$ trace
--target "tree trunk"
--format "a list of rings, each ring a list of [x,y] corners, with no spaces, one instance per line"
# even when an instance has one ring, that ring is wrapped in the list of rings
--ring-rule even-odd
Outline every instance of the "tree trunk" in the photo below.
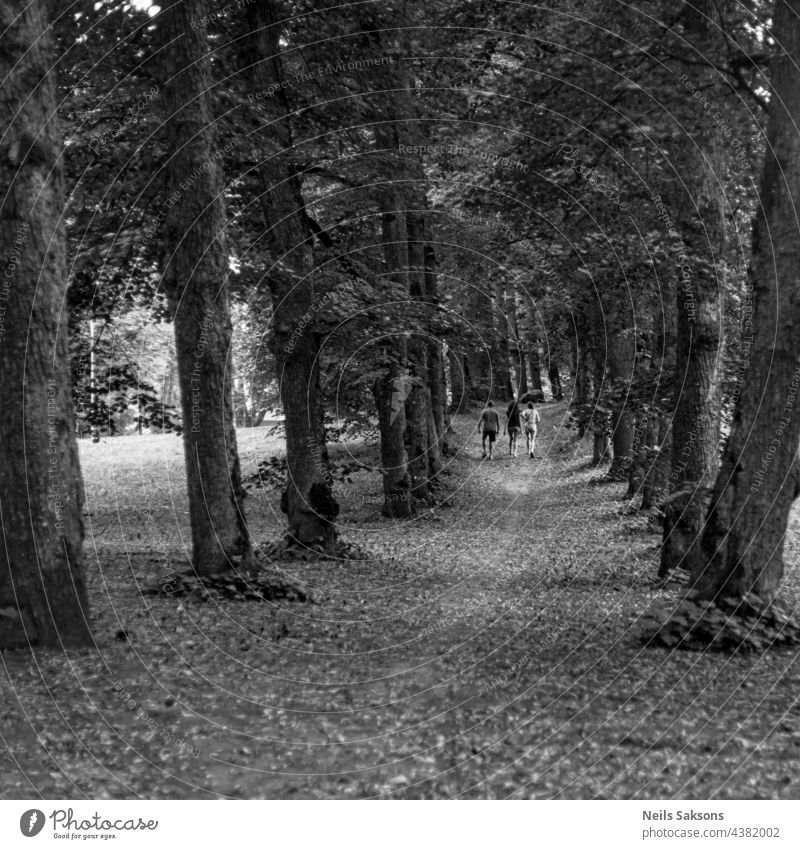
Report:
[[[516,388],[515,397],[520,398],[528,392],[528,382],[526,372],[526,355],[525,346],[521,336],[520,329],[522,313],[516,283],[512,283],[506,290],[505,312],[508,317],[511,338],[510,351],[516,379]]]
[[[374,394],[377,406],[380,432],[384,497],[382,514],[393,519],[411,516],[413,506],[412,490],[425,476],[416,465],[416,482],[409,466],[406,437],[408,425],[406,400],[413,389],[413,379],[409,373],[406,340],[401,332],[385,346],[383,360],[388,374],[376,383]],[[385,267],[384,287],[389,298],[405,300],[409,291],[409,279],[408,238],[405,200],[397,182],[388,181],[381,194],[383,251]],[[393,121],[389,126],[376,127],[376,141],[380,149],[397,149],[396,125]]]
[[[530,389],[536,391],[543,392],[543,388],[541,376],[541,365],[538,344],[538,340],[534,338],[530,341],[528,349],[528,354],[530,378]]]
[[[450,416],[458,414],[465,411],[467,400],[465,392],[465,357],[452,349],[448,349],[447,354],[447,371],[449,375],[450,401],[448,408]]]
[[[593,426],[593,452],[592,465],[598,466],[609,460],[611,444],[608,434],[606,430],[601,423],[596,422]]]
[[[497,281],[494,287],[495,300],[492,304],[493,331],[492,362],[491,368],[492,374],[493,394],[505,400],[514,397],[514,390],[511,380],[509,343],[510,323],[505,311],[505,289],[501,281]]]
[[[0,183],[3,189],[0,211],[0,252],[4,270],[0,282],[0,395],[3,400],[3,414],[0,418],[0,515],[4,542],[0,550],[0,650],[33,646],[65,648],[92,644],[84,580],[82,507],[84,496],[75,435],[65,304],[67,279],[64,235],[61,142],[55,117],[56,104],[52,46],[40,2],[6,2],[0,11],[4,47],[0,54],[0,120],[4,134],[0,165]]]
[[[800,203],[800,91],[797,68],[800,63],[800,0],[777,3],[772,31],[779,48],[771,59],[772,92],[766,149],[753,236],[752,258],[747,279],[754,296],[753,338],[749,366],[742,388],[702,540],[701,556],[696,559],[691,578],[702,599],[729,598],[740,600],[752,593],[763,605],[772,602],[783,575],[783,549],[790,509],[800,493],[800,472],[796,458],[800,439],[800,349],[797,344],[797,328],[800,323],[800,289],[796,280],[800,263],[800,229],[796,220]]]
[[[551,388],[551,392],[554,400],[559,401],[563,399],[563,392],[558,364],[555,358],[551,357],[548,372],[548,376]]]
[[[441,456],[433,418],[430,384],[429,343],[428,334],[424,327],[410,334],[407,345],[409,366],[413,383],[406,404],[407,427],[406,440],[413,497],[422,500],[428,500],[437,475],[441,469]],[[405,218],[408,247],[407,253],[409,293],[412,299],[420,303],[426,303],[426,280],[424,210],[424,198],[416,197],[412,202],[414,208],[407,210]]]
[[[492,302],[480,288],[476,286],[471,290],[466,303],[467,325],[476,329],[479,338],[469,340],[463,359],[467,398],[471,401],[476,401],[484,405],[496,390],[492,383],[492,360],[490,339],[492,334]]]
[[[405,518],[412,515],[412,498],[405,443],[406,428],[404,395],[408,377],[394,357],[403,354],[391,348],[385,351],[387,375],[377,381],[374,387],[374,394],[379,423],[383,490],[382,514],[390,518]]]
[[[447,412],[447,389],[445,375],[445,345],[439,338],[429,339],[429,382],[431,397],[431,405],[440,456],[451,452],[448,436],[449,420]],[[435,253],[432,245],[426,243],[424,252],[425,270],[425,299],[431,306],[431,322],[436,322],[438,318],[439,303]]]
[[[623,401],[621,405],[617,404],[612,414],[612,429],[613,459],[608,475],[618,480],[623,480],[628,477],[632,460],[635,414],[630,408],[625,406]],[[612,386],[616,387],[632,381],[635,361],[635,350],[633,329],[627,328],[621,330],[615,329],[608,343],[609,372]]]
[[[670,484],[674,496],[666,503],[660,574],[665,575],[680,566],[690,570],[698,552],[701,534],[710,501],[711,489],[719,466],[720,388],[724,288],[720,276],[725,237],[723,178],[724,172],[724,141],[718,124],[700,119],[701,130],[692,133],[690,145],[682,135],[674,157],[681,177],[673,186],[671,208],[676,210],[677,228],[684,256],[679,265],[676,289],[677,325],[675,375],[679,391],[672,429],[673,451]],[[698,43],[708,45],[713,33],[707,15],[715,15],[711,2],[697,2],[693,8],[687,3],[687,31],[696,36]],[[698,73],[705,87],[714,86],[716,71],[708,69]],[[698,70],[691,65],[692,75]]]
[[[642,495],[641,510],[649,510],[655,505],[664,491],[671,463],[671,445],[668,440],[669,430],[669,422],[665,417],[654,412],[649,415],[646,442],[647,454],[648,458],[645,477],[642,487]]]
[[[287,484],[281,504],[288,521],[288,544],[332,551],[337,538],[334,520],[340,509],[333,495],[326,442],[319,373],[319,338],[312,321],[325,302],[315,296],[313,279],[314,259],[300,180],[290,159],[293,146],[290,125],[290,111],[284,90],[279,86],[283,77],[280,40],[286,16],[281,3],[270,0],[258,0],[247,7],[249,34],[246,47],[248,71],[254,91],[273,90],[273,96],[263,101],[270,117],[261,133],[262,158],[256,170],[261,188],[260,201],[273,263],[268,273],[273,310],[272,344],[285,419],[286,439]]]
[[[162,36],[165,78],[163,103],[170,153],[170,196],[165,204],[164,242],[171,247],[162,278],[173,314],[184,427],[183,431],[194,564],[197,574],[208,575],[229,569],[239,557],[244,568],[251,566],[252,550],[242,505],[243,498],[233,416],[230,357],[232,335],[228,295],[228,257],[223,180],[213,132],[213,118],[209,94],[209,66],[202,28],[194,29],[190,23],[207,12],[205,0],[190,6],[179,0],[168,0],[159,19]]]
[[[652,456],[651,444],[648,440],[652,434],[655,417],[651,412],[641,408],[636,418],[633,435],[631,462],[628,485],[627,498],[632,499],[639,495],[643,490]]]
[[[574,391],[572,403],[577,409],[578,435],[582,438],[585,434],[595,410],[596,393],[592,378],[593,353],[591,346],[591,336],[586,332],[581,332],[574,350],[574,370],[575,374]]]

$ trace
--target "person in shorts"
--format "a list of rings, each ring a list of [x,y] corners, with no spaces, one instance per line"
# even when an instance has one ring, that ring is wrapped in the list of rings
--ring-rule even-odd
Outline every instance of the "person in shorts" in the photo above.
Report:
[[[487,440],[489,445],[488,452],[488,458],[491,460],[493,456],[493,449],[499,429],[499,415],[495,409],[492,401],[488,401],[486,409],[484,409],[479,422],[479,433],[482,433],[482,438],[483,458],[487,458]]]
[[[504,429],[504,434],[507,430],[509,437],[509,454],[517,458],[518,442],[521,426],[520,417],[521,419],[521,410],[515,397],[508,406],[506,415],[507,417]]]
[[[534,459],[534,450],[537,427],[540,417],[532,402],[529,402],[526,409],[522,413],[522,418],[526,435],[527,449],[531,459]]]

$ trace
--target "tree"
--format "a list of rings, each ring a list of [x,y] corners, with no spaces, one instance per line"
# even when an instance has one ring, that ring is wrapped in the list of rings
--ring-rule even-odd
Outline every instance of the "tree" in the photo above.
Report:
[[[672,428],[672,481],[687,496],[672,498],[665,507],[664,533],[659,574],[666,575],[679,565],[691,568],[719,461],[723,288],[721,266],[725,237],[724,200],[722,189],[724,155],[720,125],[697,112],[685,119],[692,130],[692,144],[682,134],[670,144],[676,172],[669,179],[669,216],[674,209],[676,234],[681,249],[677,258],[676,303],[677,327],[675,361],[677,396]],[[699,0],[684,4],[685,34],[697,42],[692,53],[707,58],[714,54],[714,3]],[[722,91],[715,70],[681,62],[685,77],[691,74],[696,86],[706,91]],[[699,110],[696,99],[686,97],[689,105]]]
[[[206,16],[206,0],[190,5],[180,0],[168,0],[159,18],[164,76],[163,104],[170,158],[168,165],[169,193],[162,207],[165,213],[163,236],[167,248],[162,279],[173,315],[181,399],[194,568],[199,575],[211,575],[240,565],[247,570],[252,564],[252,548],[242,503],[244,499],[233,418],[231,347],[232,338],[228,288],[229,262],[226,234],[226,209],[209,92],[209,62],[206,52],[204,28],[191,25]]]
[[[263,142],[256,167],[260,203],[272,260],[268,275],[273,311],[271,342],[285,416],[287,483],[281,503],[288,520],[288,541],[294,545],[331,550],[336,542],[335,517],[339,510],[331,489],[319,379],[320,341],[315,326],[307,326],[325,304],[315,293],[313,239],[303,197],[302,185],[292,158],[291,112],[281,83],[284,79],[281,58],[280,39],[284,18],[281,4],[272,0],[259,0],[248,7],[248,33],[245,43],[245,67],[254,92],[273,91],[264,108],[270,121],[263,123],[258,137]]]
[[[65,301],[66,282],[61,143],[55,116],[55,87],[50,39],[41,2],[14,0],[0,7],[3,47],[0,55],[0,123],[4,129],[0,152],[0,181],[4,189],[0,217],[0,244],[4,261],[0,289],[0,390],[3,400],[3,414],[0,418],[0,513],[4,542],[0,554],[0,649],[28,646],[84,646],[92,643],[84,581],[82,508],[84,496],[73,422]]]
[[[776,0],[772,33],[776,46],[770,63],[772,91],[765,158],[760,180],[760,203],[754,223],[752,253],[748,276],[754,299],[753,338],[749,364],[717,479],[702,541],[702,557],[692,571],[691,582],[700,599],[719,600],[731,598],[738,603],[747,598],[764,610],[775,598],[783,573],[783,547],[791,506],[800,493],[800,468],[796,460],[800,436],[800,350],[795,333],[800,319],[800,132],[800,0]]]

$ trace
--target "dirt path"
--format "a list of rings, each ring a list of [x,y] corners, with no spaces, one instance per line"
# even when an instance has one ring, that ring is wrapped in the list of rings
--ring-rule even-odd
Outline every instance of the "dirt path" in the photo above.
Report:
[[[635,635],[635,619],[660,592],[653,585],[656,539],[644,532],[644,521],[621,516],[621,486],[595,487],[582,448],[559,451],[561,407],[546,405],[537,462],[523,456],[482,462],[472,417],[457,424],[462,446],[453,465],[451,502],[403,525],[375,517],[347,522],[342,535],[372,552],[372,560],[286,565],[310,589],[314,600],[274,607],[226,601],[192,604],[140,597],[137,587],[162,547],[179,556],[166,533],[147,534],[169,507],[181,516],[175,473],[160,477],[144,460],[134,482],[119,474],[113,499],[97,497],[110,487],[107,464],[84,462],[97,527],[110,526],[114,544],[98,539],[90,579],[99,651],[69,657],[5,655],[7,681],[0,683],[0,721],[8,750],[0,759],[0,793],[4,798],[63,797],[249,798],[482,797],[795,798],[800,794],[800,673],[791,654],[739,657],[674,653],[645,648]],[[248,511],[260,521],[276,508],[253,495]],[[244,437],[243,450],[252,465],[260,453]],[[147,477],[147,502],[136,494]]]

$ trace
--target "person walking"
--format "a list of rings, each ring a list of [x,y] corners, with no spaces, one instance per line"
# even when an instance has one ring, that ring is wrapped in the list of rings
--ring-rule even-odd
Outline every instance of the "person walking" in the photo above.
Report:
[[[526,438],[527,450],[531,459],[534,459],[534,449],[538,423],[540,420],[540,416],[533,403],[529,402],[526,409],[522,413]]]
[[[487,457],[487,440],[488,442],[488,459],[493,459],[493,448],[496,440],[500,422],[499,415],[495,409],[492,401],[488,401],[487,405],[482,414],[479,423],[479,431],[482,435],[483,460]]]
[[[520,409],[516,397],[515,397],[508,406],[506,416],[506,423],[504,429],[504,434],[507,430],[509,437],[509,454],[517,458],[518,446],[518,440],[521,426],[520,421]]]

